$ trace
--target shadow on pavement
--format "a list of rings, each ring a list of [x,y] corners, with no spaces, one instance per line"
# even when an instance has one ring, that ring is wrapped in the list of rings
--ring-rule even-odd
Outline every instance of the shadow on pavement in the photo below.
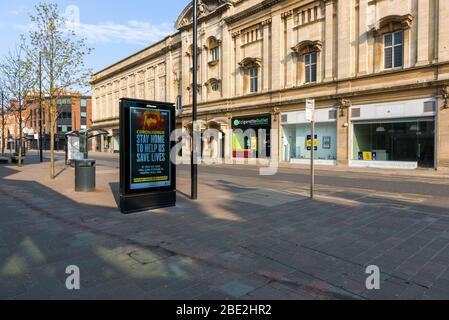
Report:
[[[199,187],[203,201],[192,202],[185,198],[188,186],[180,186],[177,207],[130,215],[121,215],[117,209],[78,203],[35,181],[6,180],[17,171],[8,167],[0,167],[0,298],[8,299],[288,299],[393,299],[444,298],[449,288],[443,284],[449,282],[449,216],[428,214],[426,210],[432,212],[431,206],[419,205],[417,211],[408,201],[397,199],[382,203],[362,201],[353,195],[349,203],[335,201],[344,194],[333,193],[337,198],[310,200],[286,198],[285,202],[273,207],[263,201],[243,200],[242,194],[257,191],[261,188],[245,186],[218,175]],[[374,292],[365,289],[365,267],[371,264],[377,264],[382,270],[382,290]],[[81,291],[70,291],[65,288],[66,266],[77,265],[81,272]],[[119,187],[117,182],[111,182],[109,186],[117,204]]]

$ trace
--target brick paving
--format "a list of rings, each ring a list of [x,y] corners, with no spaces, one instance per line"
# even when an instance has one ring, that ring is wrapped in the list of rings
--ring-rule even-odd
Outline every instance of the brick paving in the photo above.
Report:
[[[29,157],[28,164],[22,168],[0,165],[0,299],[7,299],[334,299],[449,299],[449,183],[442,177],[417,177],[402,175],[370,175],[373,185],[384,182],[386,190],[352,187],[361,180],[335,172],[337,179],[353,179],[353,184],[343,183],[339,186],[326,185],[325,181],[333,175],[330,171],[324,173],[317,188],[317,200],[307,199],[307,184],[299,179],[288,179],[293,169],[283,169],[278,177],[260,178],[253,168],[201,168],[200,201],[194,203],[186,198],[189,188],[189,171],[181,167],[178,174],[179,195],[177,207],[124,216],[117,210],[118,174],[114,158],[99,162],[97,169],[97,193],[73,193],[73,169],[64,167],[61,161],[57,162],[58,178],[52,181],[48,177],[48,163],[39,164]],[[365,286],[365,267],[375,264],[381,269],[381,290],[368,291]],[[81,291],[70,291],[65,288],[65,268],[76,264],[81,270]],[[393,185],[409,185],[415,181],[417,186],[415,193],[401,193],[388,190]],[[433,187],[437,196],[428,195]]]

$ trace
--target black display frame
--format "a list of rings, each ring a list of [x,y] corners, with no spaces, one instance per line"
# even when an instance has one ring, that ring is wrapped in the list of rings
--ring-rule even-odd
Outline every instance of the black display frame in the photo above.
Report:
[[[120,101],[120,211],[125,214],[174,206],[176,205],[176,164],[171,158],[171,151],[177,143],[170,139],[172,134],[175,129],[176,121],[175,105],[171,103],[137,99],[127,98],[122,98]],[[135,190],[131,189],[131,163],[130,155],[131,151],[130,138],[131,134],[130,121],[130,112],[132,107],[151,110],[157,109],[169,112],[170,116],[169,145],[170,147],[168,151],[169,157],[165,160],[170,162],[170,174],[171,182],[169,186],[140,189]]]

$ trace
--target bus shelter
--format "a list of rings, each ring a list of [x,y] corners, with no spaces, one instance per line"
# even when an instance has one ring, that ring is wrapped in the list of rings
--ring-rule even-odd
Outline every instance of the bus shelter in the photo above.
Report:
[[[89,141],[97,136],[108,135],[107,131],[100,129],[85,129],[77,131],[73,131],[66,133],[66,165],[72,165],[74,161],[79,160],[88,159],[88,149]]]

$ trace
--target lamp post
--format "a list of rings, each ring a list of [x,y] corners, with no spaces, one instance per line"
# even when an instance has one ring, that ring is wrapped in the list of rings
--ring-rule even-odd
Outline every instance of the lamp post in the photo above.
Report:
[[[198,200],[198,175],[197,156],[198,158],[197,149],[197,140],[196,138],[198,133],[197,130],[197,95],[198,87],[197,78],[198,56],[198,50],[197,39],[198,27],[197,23],[198,13],[198,0],[193,0],[193,53],[193,73],[192,71],[193,79],[193,84],[192,107],[192,140],[191,163],[191,200]]]

